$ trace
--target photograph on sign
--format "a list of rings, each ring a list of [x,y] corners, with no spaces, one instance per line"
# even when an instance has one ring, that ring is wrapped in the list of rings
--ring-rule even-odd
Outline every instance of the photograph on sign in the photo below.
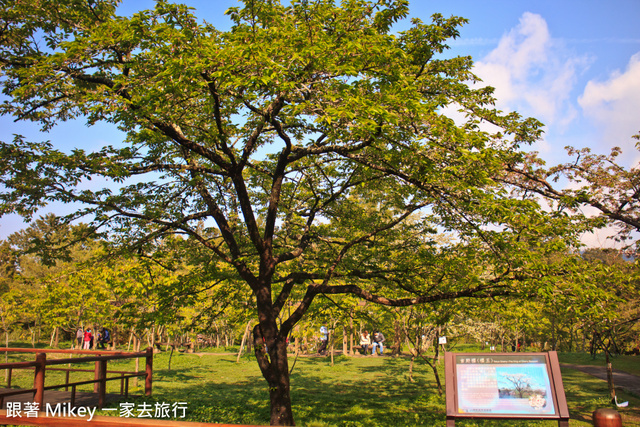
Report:
[[[457,410],[458,414],[515,415],[553,415],[557,413],[554,403],[547,361],[544,355],[516,355],[510,356],[490,354],[486,356],[471,355],[467,356],[461,355],[456,356]]]

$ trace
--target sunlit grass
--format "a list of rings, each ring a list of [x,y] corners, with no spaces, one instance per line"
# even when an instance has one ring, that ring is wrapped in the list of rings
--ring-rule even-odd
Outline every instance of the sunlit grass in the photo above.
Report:
[[[597,354],[594,359],[589,353],[558,353],[559,357],[561,363],[568,363],[580,365],[606,366],[605,356],[602,354]],[[610,360],[614,369],[640,376],[640,357],[627,355],[617,355],[610,358]]]
[[[291,374],[293,411],[298,425],[310,427],[429,426],[443,425],[445,420],[445,399],[437,393],[435,378],[430,368],[418,362],[413,367],[413,382],[409,378],[409,359],[405,357],[345,357],[339,356],[332,367],[329,357],[299,357]],[[187,421],[267,425],[269,418],[267,386],[252,355],[245,355],[237,363],[235,355],[201,355],[174,353],[169,371],[169,352],[155,355],[153,397],[130,399],[135,402],[161,403],[188,402]],[[610,407],[606,382],[574,370],[563,369],[563,378],[571,415],[571,427],[592,426],[591,413],[599,407]],[[640,426],[640,401],[638,397],[619,392],[619,398],[630,401],[629,407],[619,409],[623,417],[625,427]],[[461,426],[550,426],[558,426],[556,421],[461,421],[455,423]],[[14,374],[14,383],[29,388],[33,383],[33,373]],[[133,361],[110,363],[110,370],[133,370]],[[51,372],[47,374],[47,385],[62,380],[62,374]],[[143,395],[142,380],[138,388],[130,387],[131,393]],[[581,363],[579,358],[572,358],[568,355],[561,358],[568,363]],[[109,386],[111,392],[119,392],[119,382]],[[444,382],[443,364],[438,367]],[[144,359],[140,359],[140,367],[144,368]],[[93,378],[89,372],[84,379]],[[290,367],[294,361],[291,355]],[[33,354],[26,358],[32,360]]]

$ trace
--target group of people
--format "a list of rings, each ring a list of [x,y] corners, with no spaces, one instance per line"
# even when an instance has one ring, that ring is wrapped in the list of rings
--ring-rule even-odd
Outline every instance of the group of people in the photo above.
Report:
[[[85,350],[89,350],[93,348],[94,336],[91,328],[87,328],[86,330],[79,328],[76,333],[76,339],[78,344],[78,348],[81,348]],[[111,341],[110,333],[108,329],[102,327],[102,331],[97,333],[97,345],[99,349],[106,349],[105,344],[109,344]]]
[[[365,329],[361,334],[360,341],[360,345],[365,355],[369,353],[368,352],[369,346],[371,346],[371,355],[377,355],[376,350],[379,348],[380,355],[383,355],[384,347],[383,342],[384,344],[385,338],[381,331],[374,331],[374,333],[371,337]]]
[[[371,345],[371,355],[377,355],[376,350],[379,349],[379,354],[383,356],[385,338],[382,332],[376,330],[371,338],[366,329],[361,333],[360,340],[360,346],[366,356]],[[320,346],[318,350],[319,354],[323,355],[326,353],[326,349],[328,342],[328,330],[326,326],[322,326],[320,329]]]

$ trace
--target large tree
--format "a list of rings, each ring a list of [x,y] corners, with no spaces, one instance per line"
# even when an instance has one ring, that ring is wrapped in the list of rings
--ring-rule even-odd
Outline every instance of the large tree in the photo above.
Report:
[[[31,142],[20,136],[0,144],[1,213],[16,212],[29,216],[51,199],[84,204],[74,217],[91,214],[93,230],[150,257],[154,241],[177,232],[200,244],[217,271],[230,270],[254,293],[258,323],[254,330],[256,358],[269,387],[272,425],[293,425],[285,338],[319,294],[352,294],[374,303],[401,306],[465,297],[487,297],[508,293],[539,281],[550,271],[543,254],[565,247],[558,235],[571,222],[559,212],[543,213],[535,201],[513,198],[499,180],[505,167],[522,161],[520,146],[538,139],[540,122],[494,111],[491,89],[472,89],[471,58],[444,56],[447,39],[457,36],[464,19],[434,15],[429,25],[415,18],[407,31],[393,33],[392,26],[408,15],[408,1],[301,0],[284,7],[274,0],[246,0],[242,7],[227,10],[233,28],[225,33],[197,20],[186,7],[158,0],[155,9],[124,17],[116,16],[116,0],[0,1],[0,83],[7,98],[0,111],[19,120],[38,122],[45,131],[61,121],[81,119],[88,123],[107,122],[126,132],[126,140],[92,150],[61,151],[56,142]],[[464,119],[456,122],[442,113],[447,106],[460,110]],[[491,132],[482,131],[481,122],[492,123]],[[102,185],[87,189],[89,179]]]

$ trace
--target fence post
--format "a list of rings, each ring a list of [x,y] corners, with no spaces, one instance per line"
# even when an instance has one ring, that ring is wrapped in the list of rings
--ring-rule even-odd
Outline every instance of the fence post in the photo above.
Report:
[[[149,346],[146,350],[146,366],[145,389],[145,396],[152,396],[152,386],[153,364],[153,348]]]
[[[75,407],[76,391],[76,385],[72,385],[71,398],[71,406],[74,407]]]
[[[35,366],[34,381],[34,387],[32,388],[36,389],[34,396],[34,402],[37,403],[39,408],[41,409],[43,408],[44,394],[45,374],[46,364],[46,353],[37,353],[35,361],[38,364]]]
[[[106,388],[107,366],[107,360],[101,360],[97,362],[98,364],[98,368],[99,382],[97,385],[99,386],[98,397],[98,408],[101,410],[106,402]]]

